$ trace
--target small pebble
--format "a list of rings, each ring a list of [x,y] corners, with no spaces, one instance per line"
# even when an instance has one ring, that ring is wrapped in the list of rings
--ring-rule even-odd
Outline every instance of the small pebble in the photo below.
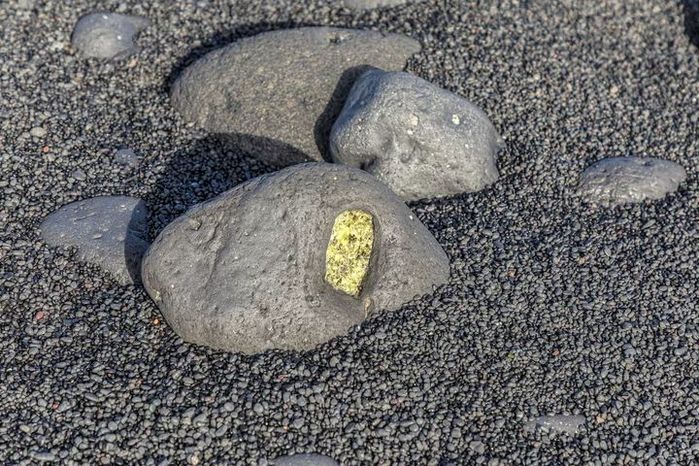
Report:
[[[46,136],[47,132],[43,127],[33,127],[30,131],[30,135],[37,138],[41,138],[45,136]]]
[[[134,37],[150,25],[150,21],[144,17],[107,12],[94,12],[81,17],[76,24],[71,38],[72,46],[88,57],[93,57],[105,59],[126,57],[139,51],[134,42]]]

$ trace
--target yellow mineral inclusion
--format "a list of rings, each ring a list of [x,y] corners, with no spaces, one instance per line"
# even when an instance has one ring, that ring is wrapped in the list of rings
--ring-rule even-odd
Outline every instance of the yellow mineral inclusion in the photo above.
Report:
[[[373,216],[361,210],[348,210],[339,214],[335,219],[331,237],[326,252],[326,267],[325,280],[336,289],[354,297],[358,297],[367,274],[373,246],[374,235]]]

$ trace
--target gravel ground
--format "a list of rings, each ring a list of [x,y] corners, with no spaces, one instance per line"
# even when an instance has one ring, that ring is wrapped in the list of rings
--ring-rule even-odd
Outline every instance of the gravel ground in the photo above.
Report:
[[[33,9],[21,9],[27,0],[4,0],[0,6],[0,464],[263,464],[276,455],[316,451],[348,464],[689,464],[699,457],[699,305],[699,257],[698,138],[699,50],[685,35],[681,4],[667,0],[473,2],[432,0],[417,5],[356,14],[315,1],[216,2],[118,1],[37,1]],[[95,268],[79,264],[71,253],[50,248],[40,241],[36,227],[44,216],[68,202],[104,193],[144,197],[152,213],[151,236],[190,205],[271,169],[183,123],[168,104],[167,90],[173,76],[196,55],[233,39],[276,28],[319,24],[349,26],[406,33],[425,46],[408,68],[417,75],[467,97],[485,109],[508,143],[499,163],[502,179],[486,191],[410,205],[447,251],[452,263],[451,283],[393,313],[382,313],[349,333],[307,353],[270,352],[249,358],[185,344],[167,327],[142,288],[121,287]],[[675,161],[687,168],[688,179],[678,192],[661,201],[611,208],[587,207],[574,193],[580,171],[599,158],[626,155],[654,156]],[[77,17],[96,8],[146,15],[154,22],[138,41],[143,51],[129,60],[106,63],[76,56],[68,42]],[[524,424],[545,413],[584,415],[586,425],[575,435],[528,431]],[[145,157],[138,168],[120,165],[113,154],[124,146]]]

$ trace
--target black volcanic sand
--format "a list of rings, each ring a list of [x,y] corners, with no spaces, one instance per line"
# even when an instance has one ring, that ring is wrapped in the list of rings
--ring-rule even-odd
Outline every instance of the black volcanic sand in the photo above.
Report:
[[[356,14],[315,1],[213,2],[38,1],[29,10],[12,0],[0,3],[0,464],[17,464],[266,464],[266,458],[297,452],[320,452],[347,464],[688,464],[699,455],[699,196],[699,50],[686,35],[682,4],[665,0],[468,2],[431,0],[417,5]],[[270,352],[257,356],[232,355],[184,343],[169,329],[142,288],[119,286],[96,268],[79,264],[71,252],[48,248],[39,238],[37,227],[43,217],[68,202],[102,194],[141,196],[151,209],[151,236],[187,208],[271,168],[183,123],[168,104],[168,85],[181,67],[211,48],[261,31],[304,25],[337,25],[406,33],[424,44],[408,70],[482,105],[506,140],[507,148],[500,156],[501,180],[485,191],[410,205],[450,255],[451,283],[393,313],[383,313],[309,353]],[[603,157],[626,155],[659,157],[682,163],[689,175],[679,191],[660,201],[612,208],[588,207],[574,193],[582,169]],[[143,50],[131,59],[109,63],[77,56],[68,42],[77,17],[96,8],[146,15],[154,22],[138,41]],[[581,414],[586,425],[575,435],[524,431],[525,422],[544,414]],[[145,157],[136,170],[118,165],[113,153],[125,146]],[[29,134],[37,126],[47,130],[42,138]]]

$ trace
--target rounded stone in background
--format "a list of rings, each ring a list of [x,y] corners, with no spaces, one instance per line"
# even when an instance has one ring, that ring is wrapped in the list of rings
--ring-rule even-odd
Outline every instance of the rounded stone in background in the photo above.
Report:
[[[578,191],[587,201],[606,204],[616,204],[638,202],[648,199],[661,199],[669,193],[676,191],[678,187],[686,178],[686,171],[678,164],[671,161],[655,158],[625,157],[602,159],[586,169],[581,176]]]
[[[109,273],[122,285],[132,284],[140,282],[140,267],[141,259],[149,244],[147,240],[147,207],[140,199],[122,196],[101,196],[71,203],[62,207],[45,218],[40,226],[41,236],[46,243],[52,246],[68,246],[77,248],[77,256],[80,260],[97,266]]]
[[[113,58],[119,58],[133,54],[138,50],[134,42],[135,36],[150,25],[150,21],[146,18],[138,16],[107,12],[91,13],[81,17],[76,24],[71,37],[72,46],[86,56],[106,59]]]
[[[342,111],[333,126],[330,138],[330,149],[334,161],[366,170],[393,189],[403,199],[412,200],[477,191],[496,181],[499,176],[496,164],[497,153],[503,143],[495,128],[482,110],[463,98],[415,76],[402,72],[384,72],[380,70],[370,70],[363,74],[353,86]]]
[[[273,31],[246,38],[209,53],[184,70],[173,86],[171,96],[172,104],[187,121],[195,123],[211,132],[231,135],[239,146],[260,159],[281,166],[311,160],[322,161],[327,153],[327,140],[331,125],[337,115],[354,80],[370,66],[393,70],[403,69],[409,57],[421,49],[417,41],[403,35],[327,27],[306,27],[297,29]]]
[[[305,350],[343,333],[366,318],[374,310],[393,309],[447,281],[449,274],[449,259],[431,234],[394,193],[367,173],[349,167],[323,163],[298,165],[254,179],[192,209],[166,227],[146,254],[142,268],[145,287],[174,331],[187,341],[221,349],[251,353],[273,348]],[[357,298],[326,282],[326,255],[336,217],[349,210],[360,210],[372,216],[374,228],[372,250],[367,273]]]
[[[269,466],[339,466],[339,463],[333,459],[327,456],[313,453],[305,453],[303,454],[299,454],[287,455],[275,458],[268,463]]]

